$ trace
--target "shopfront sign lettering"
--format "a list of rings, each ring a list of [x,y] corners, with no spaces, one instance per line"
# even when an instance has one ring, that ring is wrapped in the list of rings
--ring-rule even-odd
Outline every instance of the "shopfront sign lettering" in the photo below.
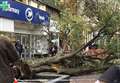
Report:
[[[1,16],[8,18],[8,19],[17,20],[28,22],[31,22],[33,24],[37,24],[48,25],[49,23],[49,14],[46,12],[36,8],[23,4],[15,1],[9,0],[0,0],[0,16],[3,17]]]
[[[16,14],[19,14],[19,9],[11,8],[7,11],[12,12]]]
[[[12,12],[18,14],[19,14],[19,9],[14,8],[10,7],[10,3],[9,5],[8,1],[3,1],[0,3],[0,7],[3,11],[7,11]]]
[[[40,16],[39,14],[39,19],[44,20],[45,20],[45,17],[44,16]]]

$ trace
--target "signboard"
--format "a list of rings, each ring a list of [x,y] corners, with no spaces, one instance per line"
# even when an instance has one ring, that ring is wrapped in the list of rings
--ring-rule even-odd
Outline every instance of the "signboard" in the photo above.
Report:
[[[36,8],[23,4],[15,1],[9,0],[0,0],[0,15],[1,17],[5,17],[10,19],[23,21],[26,22],[30,22],[34,24],[38,24],[47,25],[49,24],[49,14],[46,12]]]

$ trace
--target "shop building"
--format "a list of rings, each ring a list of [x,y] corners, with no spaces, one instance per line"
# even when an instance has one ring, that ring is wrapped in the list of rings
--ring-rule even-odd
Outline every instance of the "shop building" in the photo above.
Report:
[[[41,45],[47,45],[47,43],[47,42],[45,42],[46,40],[47,41],[47,37],[44,33],[41,32],[44,27],[49,27],[49,17],[50,17],[48,13],[45,11],[41,10],[41,9],[30,6],[16,1],[14,0],[1,0],[0,3],[0,33],[1,35],[5,35],[8,36],[14,43],[16,40],[20,40],[24,47],[26,52],[27,52],[28,50],[29,54],[33,54],[37,53],[40,49],[41,41],[44,41],[44,43],[44,44]],[[43,49],[47,50],[47,47],[48,46],[44,46],[45,48]]]

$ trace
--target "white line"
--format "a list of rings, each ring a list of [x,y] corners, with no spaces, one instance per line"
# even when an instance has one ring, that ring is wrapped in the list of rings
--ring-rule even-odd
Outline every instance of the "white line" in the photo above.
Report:
[[[60,81],[65,78],[69,77],[69,75],[65,75],[63,76],[62,76],[53,80],[52,80],[47,83],[54,83],[58,81]]]

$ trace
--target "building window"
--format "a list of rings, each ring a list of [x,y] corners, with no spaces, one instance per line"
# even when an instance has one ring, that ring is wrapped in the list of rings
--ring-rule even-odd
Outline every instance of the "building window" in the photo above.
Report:
[[[40,4],[39,3],[38,8],[44,11],[46,11],[46,5]]]
[[[23,0],[14,0],[16,1],[23,2]]]
[[[37,2],[33,1],[29,1],[29,3],[28,4],[33,7],[37,8],[38,6]]]
[[[28,4],[28,0],[14,0],[20,2],[21,2],[25,4]]]
[[[64,3],[64,0],[60,0],[61,3]]]

